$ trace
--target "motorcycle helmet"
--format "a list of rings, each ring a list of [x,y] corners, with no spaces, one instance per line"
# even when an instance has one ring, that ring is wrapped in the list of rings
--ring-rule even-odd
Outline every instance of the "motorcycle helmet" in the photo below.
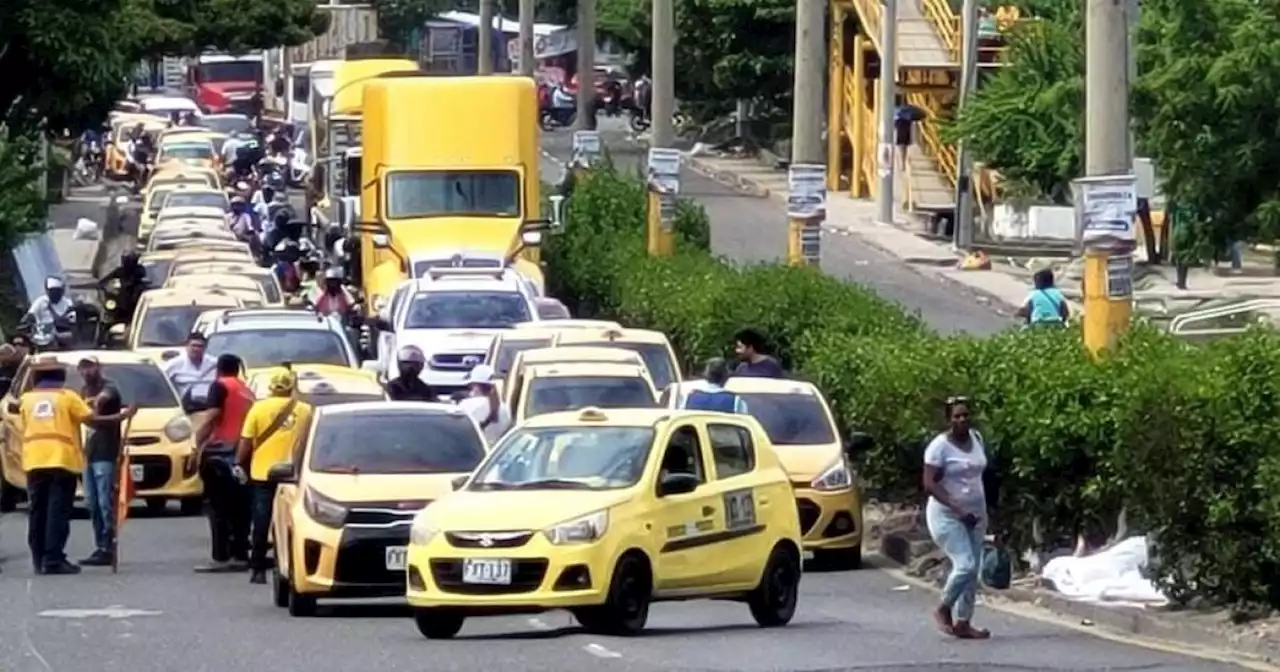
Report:
[[[425,356],[421,349],[416,346],[408,345],[400,348],[397,352],[397,362],[401,363],[425,365]]]
[[[120,254],[120,260],[121,266],[129,268],[134,266],[139,263],[140,257],[139,253],[134,250],[126,250]]]
[[[337,280],[341,281],[345,278],[343,270],[339,267],[335,266],[331,266],[325,269],[324,274],[324,278],[326,281],[331,280]]]
[[[54,276],[48,276],[45,281],[45,289],[50,291],[55,290],[65,290],[65,283],[61,278]]]

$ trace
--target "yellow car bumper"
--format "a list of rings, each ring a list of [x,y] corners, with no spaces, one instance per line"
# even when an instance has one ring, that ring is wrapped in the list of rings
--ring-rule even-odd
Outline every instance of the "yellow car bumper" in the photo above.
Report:
[[[408,525],[383,528],[345,528],[341,530],[326,527],[309,520],[295,520],[296,527],[291,530],[289,569],[294,590],[300,594],[321,598],[370,598],[403,596],[405,588],[403,557],[409,538]]]
[[[860,494],[856,488],[832,492],[825,492],[797,486],[795,491],[801,527],[803,548],[807,551],[816,552],[860,547],[862,542],[863,522]]]
[[[409,545],[406,598],[411,606],[421,608],[448,607],[468,609],[490,613],[521,612],[600,605],[606,602],[615,559],[609,546],[600,542],[574,546],[554,546],[539,533],[533,532],[527,542],[515,548],[458,548],[453,544],[472,545],[476,542],[461,542],[447,533],[438,534],[426,545]]]
[[[148,446],[130,446],[130,479],[135,489],[135,497],[145,499],[192,499],[202,496],[203,484],[196,469],[188,469],[188,456],[192,453],[188,443],[181,446],[167,446],[152,448]]]

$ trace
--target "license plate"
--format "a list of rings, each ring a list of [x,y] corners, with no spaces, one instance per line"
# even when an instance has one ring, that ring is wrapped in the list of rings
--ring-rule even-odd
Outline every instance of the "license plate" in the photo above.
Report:
[[[145,470],[143,465],[130,465],[130,472],[131,480],[136,483],[144,480],[145,476]]]
[[[385,553],[385,565],[387,570],[394,571],[402,571],[406,569],[407,561],[407,547],[403,546],[391,546],[386,548]]]
[[[483,559],[473,558],[464,560],[462,579],[464,583],[491,585],[510,585],[512,581],[512,562],[507,559]]]
[[[814,559],[815,555],[813,551],[802,551],[802,559],[805,561],[809,561]]]

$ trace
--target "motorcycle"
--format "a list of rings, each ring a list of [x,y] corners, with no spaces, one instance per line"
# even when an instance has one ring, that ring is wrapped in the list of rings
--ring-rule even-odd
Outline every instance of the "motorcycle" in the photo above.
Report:
[[[99,142],[93,141],[82,149],[81,154],[77,158],[72,171],[72,178],[77,186],[86,186],[102,182],[105,165],[105,155]]]
[[[558,108],[556,107],[548,107],[540,110],[540,126],[543,131],[552,131],[558,128],[565,128],[572,127],[576,120],[576,107],[570,107]]]

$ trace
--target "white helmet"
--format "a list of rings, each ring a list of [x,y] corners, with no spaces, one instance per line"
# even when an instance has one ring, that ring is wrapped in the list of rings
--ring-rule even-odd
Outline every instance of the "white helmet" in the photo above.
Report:
[[[400,348],[397,353],[397,362],[425,364],[425,356],[421,349],[416,346],[408,345]]]
[[[324,270],[324,280],[340,280],[344,279],[343,269],[336,266],[330,266]]]
[[[61,278],[54,276],[46,277],[45,286],[45,290],[64,289],[65,287],[65,283]]]

